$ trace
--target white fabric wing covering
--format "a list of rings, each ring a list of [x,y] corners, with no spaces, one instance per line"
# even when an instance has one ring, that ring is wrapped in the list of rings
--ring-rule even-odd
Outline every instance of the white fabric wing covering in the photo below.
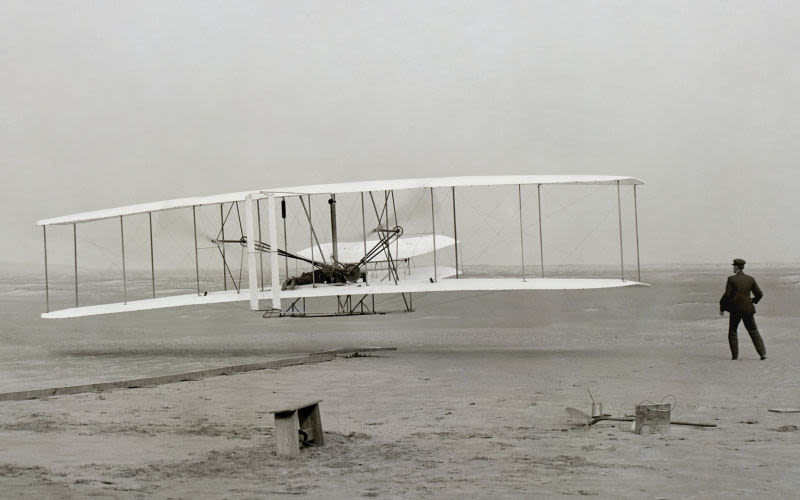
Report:
[[[419,235],[415,236],[404,236],[390,246],[391,258],[395,260],[406,260],[418,256],[433,252],[434,248],[434,242],[437,250],[453,246],[456,242],[453,238],[443,235],[427,235]],[[366,245],[364,241],[338,242],[337,247],[338,261],[344,264],[359,262],[364,255],[365,245],[368,252],[379,242],[375,240],[366,240]],[[313,248],[314,260],[321,261],[320,250],[328,262],[333,254],[332,243],[324,243]],[[295,253],[310,260],[312,257],[312,250],[310,246]],[[381,262],[386,260],[382,253],[372,262]]]
[[[62,216],[37,221],[37,225],[69,224],[156,211],[242,201],[249,195],[259,198],[265,197],[267,193],[283,196],[314,194],[332,194],[411,189],[420,188],[431,188],[479,186],[555,184],[590,185],[612,184],[631,185],[639,185],[644,183],[636,178],[624,176],[580,175],[516,175],[514,176],[472,176],[371,181],[313,185],[279,188],[271,188],[207,196],[184,198],[132,205]]]

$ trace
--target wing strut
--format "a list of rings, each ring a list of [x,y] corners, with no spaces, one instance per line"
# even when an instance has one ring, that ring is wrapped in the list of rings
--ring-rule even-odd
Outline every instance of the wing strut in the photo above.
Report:
[[[537,184],[537,197],[538,209],[539,229],[540,257],[541,273],[541,277],[544,278],[544,265],[543,252],[542,221],[541,198],[541,184]]]
[[[46,227],[47,226],[43,225],[44,253],[44,260],[45,280],[46,312],[50,313],[49,308],[49,288],[48,269],[47,246],[47,242]]]
[[[620,184],[618,180],[616,183],[618,208],[619,232],[620,252],[620,263],[621,267],[620,274],[620,278],[623,282],[625,280],[624,275],[624,267],[623,244],[622,215],[621,206]]]
[[[434,194],[432,186],[430,189],[431,206],[432,222],[433,251],[434,269],[434,282],[438,282],[437,273],[437,266],[436,243],[435,216],[434,203]]]
[[[525,258],[524,247],[523,214],[522,198],[521,189],[521,184],[518,184],[518,192],[519,210],[520,232],[521,256],[522,279],[524,283],[527,281],[525,275]]]
[[[453,216],[454,238],[455,242],[454,247],[455,257],[456,279],[459,279],[459,270],[458,247],[457,227],[456,214],[456,205],[455,190],[455,186],[451,186],[452,199],[453,209]]]
[[[127,280],[126,273],[125,250],[124,225],[123,220],[123,216],[121,215],[119,216],[120,226],[121,248],[122,263],[123,285],[123,290],[124,304],[127,304]]]
[[[281,215],[283,226],[283,244],[284,248],[288,248],[287,231],[287,220],[286,201],[285,197],[281,197]],[[288,256],[284,256],[284,261],[285,275],[288,276],[289,275],[288,262]],[[261,240],[260,227],[260,222],[259,225],[259,241]]]
[[[281,310],[281,285],[280,283],[278,253],[277,251],[270,251],[270,267],[272,298],[272,308],[279,311]],[[276,220],[276,202],[274,193],[268,193],[267,198],[268,205],[269,229],[268,234],[271,247],[277,249],[278,246]]]
[[[195,254],[196,274],[196,279],[197,295],[200,296],[199,271],[199,259],[198,250],[197,235],[196,212],[196,206],[193,205],[192,208],[193,221],[194,243]]]
[[[78,269],[77,246],[77,232],[76,225],[77,224],[73,223],[73,238],[74,260],[74,267],[75,299],[75,308],[79,307],[78,294]]]
[[[262,236],[261,222],[260,199],[256,199],[257,225],[258,229],[259,241],[261,240]],[[261,286],[259,290],[264,291],[263,265],[262,254],[259,251],[259,268]]]
[[[156,298],[156,294],[154,272],[154,255],[153,242],[152,219],[152,212],[148,212],[148,219],[150,252],[151,274],[152,294],[154,299]]]
[[[219,251],[220,251],[223,263],[223,280],[224,290],[227,290],[227,274],[226,272],[227,268],[225,248],[224,245],[218,245]],[[224,216],[224,208],[222,203],[220,203],[220,238],[225,241],[224,225],[227,217]],[[231,209],[233,206],[231,203]]]
[[[363,245],[365,255],[367,251],[366,234],[365,212],[364,197],[364,193],[362,192],[360,193],[361,207],[362,223]]]
[[[637,281],[641,281],[640,259],[639,244],[638,218],[638,213],[636,191],[636,185],[633,185],[634,207],[635,233],[636,246],[637,260]]]
[[[252,195],[248,195],[245,199],[245,225],[247,233],[247,245],[248,255],[247,266],[249,287],[250,303],[251,310],[258,310],[259,306],[258,297],[258,283],[256,259],[255,239],[255,229],[254,218],[255,214],[254,205],[255,201]]]
[[[337,230],[336,207],[336,201],[335,194],[331,194],[331,196],[328,201],[330,209],[331,230],[332,252],[332,259],[334,264],[339,264],[338,255],[338,243]]]
[[[309,224],[311,244],[310,246],[311,250],[311,260],[314,261],[314,251],[313,240],[316,238],[311,217],[311,195],[307,195],[308,203],[308,209],[306,212]],[[314,271],[314,267],[312,264],[312,288],[316,288],[316,279]],[[300,198],[301,203],[303,203],[301,195]],[[317,240],[318,248],[320,243]],[[322,256],[324,262],[324,253]],[[303,205],[304,210],[305,212],[305,205]]]

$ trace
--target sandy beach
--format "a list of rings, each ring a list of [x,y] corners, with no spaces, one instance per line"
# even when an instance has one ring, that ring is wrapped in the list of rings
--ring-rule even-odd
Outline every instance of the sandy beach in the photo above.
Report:
[[[726,270],[650,271],[646,279],[653,288],[594,292],[433,296],[415,299],[416,312],[363,318],[262,320],[257,314],[226,308],[52,322],[37,319],[39,296],[16,298],[4,293],[2,365],[4,392],[157,375],[307,354],[329,349],[366,346],[393,348],[329,361],[155,386],[0,403],[0,489],[4,498],[558,498],[581,497],[638,499],[797,498],[800,413],[774,413],[768,409],[800,407],[797,389],[800,349],[797,342],[799,279],[788,269],[752,270],[766,294],[757,318],[768,349],[768,359],[760,362],[744,329],[740,328],[740,361],[730,361],[726,338],[727,321],[716,314]],[[326,445],[303,449],[296,460],[276,456],[272,409],[319,399]],[[606,413],[622,417],[644,402],[670,402],[673,420],[714,423],[712,428],[672,425],[669,433],[634,434],[626,422],[600,422],[590,427],[571,419],[565,407],[591,411],[589,388]]]

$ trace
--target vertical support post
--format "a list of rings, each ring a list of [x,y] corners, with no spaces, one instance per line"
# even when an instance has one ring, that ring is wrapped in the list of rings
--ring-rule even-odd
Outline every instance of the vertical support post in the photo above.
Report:
[[[281,215],[283,222],[283,230],[284,250],[288,250],[287,234],[286,219],[287,217],[285,196],[281,200]],[[288,279],[289,274],[288,267],[288,255],[284,256],[285,271],[285,275]]]
[[[431,204],[432,222],[433,251],[434,263],[434,282],[438,282],[437,271],[437,263],[436,240],[435,219],[434,202],[434,198],[433,189],[431,186],[430,191]]]
[[[153,243],[152,220],[152,212],[148,212],[149,228],[149,242],[150,246],[151,268],[151,274],[152,292],[153,298],[156,298],[155,286],[154,271],[154,256]]]
[[[525,271],[524,239],[523,226],[522,196],[521,195],[521,184],[518,184],[519,215],[520,229],[521,256],[521,260],[522,278],[523,282],[526,282]]]
[[[226,256],[225,243],[222,242],[221,249],[223,264],[223,278],[224,290],[227,290],[227,285],[226,262]],[[220,203],[220,214],[221,232],[220,230],[221,240],[224,242],[225,238],[224,227],[224,223],[225,223],[223,203]]]
[[[392,200],[392,210],[394,214],[394,228],[399,226],[397,215],[396,205],[396,201],[394,193],[394,190],[390,190],[389,194]],[[394,274],[395,278],[394,279],[396,285],[397,279],[399,276],[397,272],[397,261],[393,256],[392,261],[393,259]],[[394,253],[396,257],[399,253],[399,239],[396,239],[394,243],[395,248]],[[387,224],[389,219],[388,208],[387,209]]]
[[[452,185],[451,189],[453,208],[453,214],[454,236],[455,243],[454,246],[455,256],[456,278],[457,280],[459,277],[459,270],[458,247],[457,227],[456,218],[456,208],[455,191],[455,187]]]
[[[544,270],[543,247],[543,239],[542,220],[541,197],[541,184],[537,184],[537,189],[538,216],[539,222],[539,232],[540,254],[541,276],[544,279]]]
[[[394,221],[394,226],[398,226],[397,212],[396,207],[396,203],[394,194],[394,190],[390,190],[388,193],[389,196],[391,196],[392,202],[392,210],[394,215],[395,223]],[[389,219],[388,213],[388,209],[387,211],[387,224]]]
[[[623,244],[622,222],[621,209],[620,181],[618,180],[616,181],[617,193],[618,209],[619,231],[620,254],[621,268],[621,280],[624,281],[624,267]]]
[[[78,307],[79,303],[78,298],[78,271],[77,248],[77,236],[76,225],[77,224],[73,223],[73,236],[74,258],[74,273],[75,295],[75,307]]]
[[[259,242],[263,241],[262,236],[261,222],[260,207],[260,199],[256,199],[257,218],[258,230]],[[260,280],[261,284],[260,290],[264,291],[263,265],[263,252],[260,251],[258,252],[259,260]]]
[[[196,285],[198,297],[200,295],[199,276],[199,260],[197,238],[196,210],[196,206],[192,205],[193,223],[194,240],[195,252],[196,274]]]
[[[334,265],[338,265],[338,241],[337,228],[336,205],[336,199],[335,194],[332,193],[328,201],[330,208],[331,227],[332,249],[332,258]]]
[[[362,191],[360,194],[361,205],[362,225],[364,255],[366,255],[367,251],[366,235],[365,220],[365,213],[364,194]]]
[[[314,255],[314,237],[312,217],[312,211],[310,194],[307,195],[308,207],[308,217],[310,232],[310,238],[311,258],[312,288],[316,288],[315,276]]]
[[[281,310],[281,300],[280,295],[281,289],[279,271],[279,262],[277,249],[276,204],[275,195],[271,193],[267,195],[269,224],[270,265],[272,300],[272,308],[279,311]]]
[[[44,255],[45,284],[46,306],[46,312],[50,313],[49,312],[49,289],[48,266],[47,244],[46,229],[46,225],[43,225]]]
[[[360,194],[361,207],[362,223],[363,247],[364,254],[366,257],[367,249],[367,239],[365,217],[365,211],[364,194],[362,191]],[[367,276],[368,267],[368,263],[364,262],[364,269],[365,277]],[[365,278],[366,281],[365,285],[369,285],[370,280],[367,278]]]
[[[256,259],[255,236],[255,229],[254,218],[255,214],[254,205],[254,199],[251,193],[245,197],[245,214],[246,222],[245,226],[247,235],[247,245],[248,255],[247,266],[249,289],[250,310],[259,310],[258,291],[258,281]]]
[[[633,187],[634,205],[635,227],[636,250],[637,262],[637,281],[641,281],[640,258],[639,242],[638,221],[638,214],[636,185],[634,183]]]
[[[124,216],[120,215],[120,222],[121,244],[122,265],[123,277],[123,290],[124,304],[127,304],[127,291],[126,268],[125,255],[124,232],[124,228],[123,217]]]

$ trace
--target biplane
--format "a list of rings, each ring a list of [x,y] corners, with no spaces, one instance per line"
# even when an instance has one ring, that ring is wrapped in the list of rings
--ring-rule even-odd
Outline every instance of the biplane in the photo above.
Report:
[[[247,301],[251,310],[262,311],[264,316],[307,316],[306,299],[336,298],[336,310],[326,315],[376,314],[374,297],[393,293],[402,298],[405,310],[413,310],[412,293],[532,290],[574,290],[645,286],[640,280],[638,222],[636,187],[644,183],[634,177],[590,175],[513,175],[402,179],[313,185],[267,189],[139,204],[44,219],[36,223],[43,228],[46,308],[42,318],[66,318],[162,308]],[[549,277],[545,269],[542,218],[542,190],[553,186],[607,186],[615,190],[619,240],[619,277]],[[464,261],[464,219],[458,216],[457,205],[481,199],[486,189],[503,189],[499,198],[511,208],[503,221],[515,229],[514,243],[508,237],[502,248],[514,255],[519,271],[515,276],[494,276],[470,272]],[[79,226],[99,223],[118,225],[118,241],[121,258],[121,301],[85,304],[80,295],[78,236]],[[187,267],[194,267],[194,285],[187,294],[157,289],[153,217],[175,211],[191,213],[193,255]],[[74,279],[74,302],[68,307],[52,310],[48,257],[48,231],[57,226],[71,227]],[[148,229],[136,242],[149,247],[150,290],[147,297],[131,295],[126,253],[132,243],[125,230],[135,218]],[[632,186],[636,264],[636,280],[625,277],[621,192],[622,186]],[[488,239],[497,224],[486,222],[487,227],[477,232],[479,240]],[[531,266],[531,248],[538,248],[539,265]],[[197,226],[201,213],[205,220],[206,234]],[[240,248],[238,277],[234,248]],[[215,279],[206,278],[212,268]]]

